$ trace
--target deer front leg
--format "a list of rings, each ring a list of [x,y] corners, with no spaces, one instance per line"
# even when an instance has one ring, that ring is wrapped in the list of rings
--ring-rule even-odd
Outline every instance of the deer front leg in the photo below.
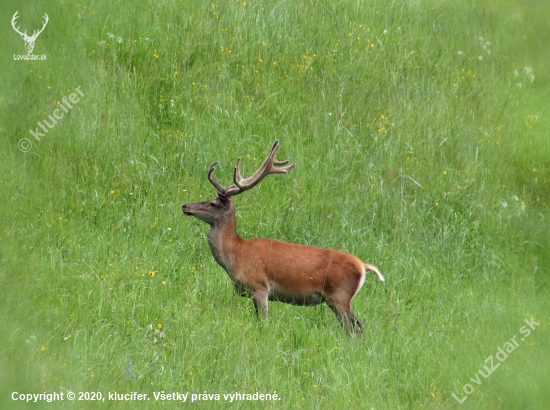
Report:
[[[264,319],[262,320],[267,320],[268,314],[268,292],[267,288],[263,285],[259,285],[251,291],[256,313],[258,317]]]

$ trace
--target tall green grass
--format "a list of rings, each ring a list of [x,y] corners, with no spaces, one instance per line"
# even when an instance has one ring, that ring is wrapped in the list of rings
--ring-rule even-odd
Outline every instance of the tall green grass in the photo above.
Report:
[[[0,5],[4,21],[0,28],[0,140],[0,213],[0,407],[19,409],[32,406],[11,399],[11,393],[61,392],[148,393],[151,401],[39,403],[36,408],[181,408],[180,402],[154,402],[153,393],[278,393],[280,401],[194,402],[205,408],[455,408],[542,409],[548,407],[550,228],[550,177],[548,41],[548,6],[538,2],[426,1],[227,1],[57,2],[45,1]],[[181,204],[212,198],[215,193],[206,178],[207,166],[218,159],[217,179],[228,184],[236,158],[241,156],[244,175],[254,171],[275,139],[281,140],[280,159],[289,156],[299,165],[288,174],[270,177],[253,190],[235,198],[239,233],[246,238],[263,237],[344,250],[378,266],[388,281],[383,285],[370,277],[351,305],[367,329],[360,337],[349,337],[326,306],[303,308],[271,302],[269,322],[257,322],[251,301],[235,295],[229,279],[213,259],[205,239],[207,225],[181,214]],[[540,324],[480,386],[470,380],[503,345],[533,316]],[[47,54],[47,61],[13,61],[13,54],[24,54],[24,43],[8,24],[17,9],[22,29],[40,25],[44,11],[51,19],[36,43],[34,54]],[[38,142],[29,134],[80,85],[85,96]],[[451,394],[462,397],[466,382],[475,389],[461,405]],[[22,137],[34,144],[27,154],[17,149]]]

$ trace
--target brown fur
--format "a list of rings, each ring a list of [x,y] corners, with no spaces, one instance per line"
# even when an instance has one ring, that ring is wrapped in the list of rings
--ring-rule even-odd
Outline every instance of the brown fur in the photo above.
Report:
[[[257,313],[267,318],[268,300],[274,300],[299,305],[313,305],[326,302],[350,333],[360,333],[364,328],[351,309],[350,303],[362,284],[366,270],[374,272],[380,280],[384,280],[377,268],[372,265],[365,264],[355,256],[339,251],[283,242],[269,239],[244,239],[237,234],[236,229],[234,204],[229,197],[220,193],[218,198],[208,201],[182,205],[182,211],[187,215],[191,215],[208,223],[212,227],[207,235],[208,241],[215,260],[224,268],[232,280],[239,295],[252,297]]]

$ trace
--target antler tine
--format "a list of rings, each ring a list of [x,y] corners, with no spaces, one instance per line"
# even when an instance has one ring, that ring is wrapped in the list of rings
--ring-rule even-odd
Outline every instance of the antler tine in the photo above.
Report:
[[[288,159],[284,161],[274,161],[273,164],[277,166],[285,165],[290,162],[290,156],[289,159]]]
[[[218,192],[225,193],[226,189],[226,188],[221,185],[214,177],[213,174],[215,167],[218,163],[220,161],[216,161],[210,165],[208,172],[208,178],[210,182],[214,185]]]

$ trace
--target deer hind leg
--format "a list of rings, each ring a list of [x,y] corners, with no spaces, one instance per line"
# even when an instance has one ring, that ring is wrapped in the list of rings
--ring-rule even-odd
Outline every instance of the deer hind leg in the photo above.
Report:
[[[326,298],[326,302],[335,314],[340,322],[346,329],[348,333],[352,334],[356,333],[358,334],[363,332],[364,327],[360,320],[356,317],[352,309],[351,310],[350,300],[338,300],[335,298]]]

